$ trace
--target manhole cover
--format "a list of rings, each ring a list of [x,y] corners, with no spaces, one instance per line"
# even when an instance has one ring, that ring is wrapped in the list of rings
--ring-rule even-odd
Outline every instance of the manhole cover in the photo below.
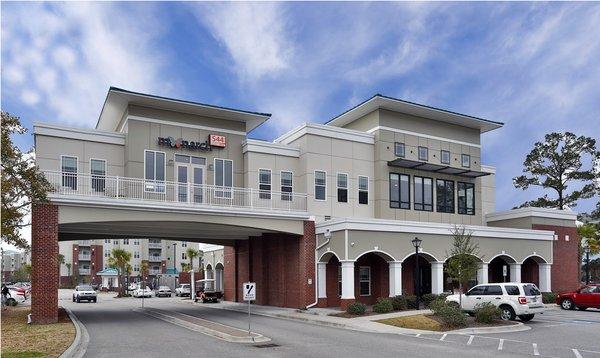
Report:
[[[280,346],[277,344],[271,343],[268,343],[264,344],[254,345],[254,347],[259,348],[269,348],[276,347]]]

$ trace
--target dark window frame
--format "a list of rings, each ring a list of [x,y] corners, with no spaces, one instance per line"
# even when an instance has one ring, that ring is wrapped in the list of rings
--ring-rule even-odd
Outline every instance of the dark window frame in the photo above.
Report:
[[[411,194],[410,175],[401,173],[389,172],[389,202],[390,208],[397,209],[410,210],[411,206]],[[392,201],[392,193],[391,178],[394,174],[398,176],[398,201]],[[407,181],[408,186],[407,193],[408,197],[406,201],[403,200],[401,193],[402,193],[401,186],[402,181],[400,180],[402,176],[407,177]],[[397,206],[393,206],[393,203],[397,203]],[[403,207],[404,204],[407,207]]]
[[[293,172],[291,171],[280,171],[280,182],[281,196],[281,200],[286,201],[292,201],[293,183]],[[284,183],[284,174],[289,174],[290,178],[290,181],[288,186],[287,183]]]
[[[358,179],[358,203],[361,205],[368,205],[369,197],[369,177],[367,176],[360,176],[359,174]],[[362,188],[361,187],[361,178],[367,179],[366,180],[366,189]]]
[[[457,202],[458,214],[465,215],[475,215],[476,210],[475,201],[476,203],[475,196],[475,183],[459,182],[457,184]],[[472,199],[472,212],[469,212],[470,210],[468,206],[467,199],[467,188],[472,188],[473,192]],[[465,206],[461,208],[461,196],[460,194],[462,190],[464,190]]]
[[[465,168],[470,168],[471,166],[471,156],[468,154],[461,154],[461,166]],[[467,165],[465,165],[465,158],[467,158]]]
[[[440,150],[440,163],[445,164],[450,164],[451,159],[451,155],[450,151],[446,150]],[[444,155],[446,152],[448,156],[448,160],[446,161],[444,161]]]
[[[346,173],[336,173],[336,180],[337,202],[340,203],[348,203],[348,195],[349,179],[349,175]],[[338,184],[340,184],[340,176],[345,176],[345,187],[342,187]]]
[[[272,170],[267,168],[259,168],[258,174],[259,194],[259,199],[271,200],[272,182]],[[263,182],[262,179],[263,174],[267,175],[266,174],[268,171],[268,182]]]
[[[401,142],[395,142],[394,145],[394,154],[397,158],[398,157],[404,158],[406,154],[406,147],[405,143]],[[400,154],[398,154],[398,147],[401,147],[402,149],[402,153]]]
[[[428,147],[422,146],[418,146],[418,160],[421,161],[428,161],[429,159],[429,154]],[[424,160],[421,156],[421,150],[424,149],[426,154],[426,158]]]
[[[455,213],[455,182],[451,180],[441,179],[436,179],[436,211],[443,213]],[[448,184],[452,184],[452,204],[450,209],[447,204],[446,206],[447,200],[447,193],[446,188]],[[441,205],[439,200],[440,196],[440,191],[438,185],[440,182],[443,183],[443,192],[442,190],[443,196],[443,205]]]
[[[433,178],[429,177],[418,176],[414,175],[413,178],[413,190],[416,191],[412,194],[414,195],[413,210],[420,211],[433,212],[433,183],[434,183]],[[425,188],[424,179],[429,179],[431,182],[431,204],[426,204],[425,201]],[[416,179],[422,179],[422,188],[421,197],[424,201],[420,203],[417,203],[416,198],[417,200],[416,189],[417,191]],[[426,209],[426,205],[429,205],[431,206],[431,209]],[[421,206],[421,209],[417,208],[417,204]]]

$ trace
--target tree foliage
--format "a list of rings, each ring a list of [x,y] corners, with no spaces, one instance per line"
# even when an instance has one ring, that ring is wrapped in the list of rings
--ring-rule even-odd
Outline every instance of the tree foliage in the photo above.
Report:
[[[200,256],[201,252],[191,247],[186,250],[186,254],[189,260],[189,270],[192,271],[193,271],[194,267],[193,266],[193,260],[199,256]]]
[[[122,297],[123,291],[123,275],[131,273],[131,267],[130,263],[131,257],[131,253],[123,249],[113,248],[110,256],[108,259],[108,263],[109,267],[117,269],[118,273],[119,287],[119,291],[118,295]]]
[[[448,276],[453,282],[457,282],[459,286],[460,303],[462,304],[462,294],[463,288],[472,278],[476,276],[479,265],[479,247],[477,243],[472,240],[472,232],[467,230],[463,225],[459,227],[455,226],[452,231],[453,241],[450,251],[446,253],[447,259],[445,269]]]
[[[579,199],[586,199],[600,194],[600,153],[596,148],[596,140],[590,137],[578,136],[569,132],[564,133],[546,133],[544,142],[536,142],[533,149],[526,157],[523,170],[525,174],[513,179],[514,186],[518,188],[527,189],[531,186],[539,186],[545,189],[553,189],[558,197],[552,198],[547,194],[537,199],[523,203],[520,207],[529,206],[555,208],[575,207]],[[582,155],[589,154],[591,158],[591,167],[583,170]],[[574,181],[580,181],[583,185],[580,189],[568,191],[569,184]]]
[[[47,201],[46,192],[50,189],[50,185],[43,175],[35,165],[32,151],[22,152],[12,141],[13,135],[24,135],[28,130],[21,126],[19,117],[13,116],[5,112],[1,112],[1,203],[2,207],[1,224],[1,236],[3,241],[14,246],[25,249],[29,247],[28,241],[20,233],[21,229],[31,224],[25,219],[30,212],[32,203]]]
[[[577,228],[578,234],[579,239],[580,237],[580,250],[582,254],[584,249],[589,247],[591,256],[600,253],[600,230],[597,224],[587,223]]]

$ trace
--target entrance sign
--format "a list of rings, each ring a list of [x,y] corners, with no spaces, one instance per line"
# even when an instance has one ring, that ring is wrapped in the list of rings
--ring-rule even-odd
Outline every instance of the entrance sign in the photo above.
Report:
[[[243,300],[246,301],[251,301],[256,300],[256,283],[254,282],[245,282],[247,283],[243,283]]]

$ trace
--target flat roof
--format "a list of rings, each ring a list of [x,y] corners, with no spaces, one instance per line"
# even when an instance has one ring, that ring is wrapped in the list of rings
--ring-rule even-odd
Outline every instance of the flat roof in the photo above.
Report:
[[[378,109],[387,109],[393,111],[458,125],[470,128],[479,129],[481,134],[482,133],[502,127],[504,123],[489,120],[446,110],[425,105],[378,94],[375,95],[330,120],[325,124],[333,126],[342,127],[371,112]]]
[[[148,107],[200,115],[217,118],[242,122],[246,123],[246,131],[249,132],[270,118],[271,114],[267,113],[255,112],[208,104],[197,102],[154,95],[131,91],[111,86],[109,89],[96,125],[96,129],[110,131],[114,131],[121,119],[122,115],[129,104],[133,104]]]

